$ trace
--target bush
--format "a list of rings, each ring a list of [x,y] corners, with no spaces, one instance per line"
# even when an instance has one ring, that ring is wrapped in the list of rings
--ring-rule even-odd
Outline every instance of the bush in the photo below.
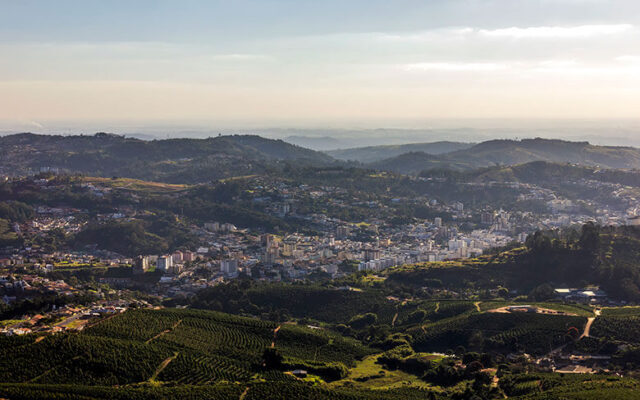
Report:
[[[357,315],[350,320],[349,323],[350,326],[355,329],[362,329],[372,325],[376,323],[378,319],[377,315],[373,313],[367,313],[363,315]]]

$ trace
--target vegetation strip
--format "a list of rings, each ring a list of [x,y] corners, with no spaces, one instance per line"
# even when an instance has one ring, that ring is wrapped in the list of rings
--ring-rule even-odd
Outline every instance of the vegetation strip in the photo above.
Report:
[[[149,379],[150,382],[156,380],[158,376],[169,364],[171,362],[177,358],[179,354],[179,352],[175,352],[174,354],[163,361],[156,369],[153,374]]]
[[[154,340],[170,332],[178,327],[182,321],[183,320],[179,320],[169,329],[167,329],[159,333],[153,337],[147,340],[145,343],[148,344]]]

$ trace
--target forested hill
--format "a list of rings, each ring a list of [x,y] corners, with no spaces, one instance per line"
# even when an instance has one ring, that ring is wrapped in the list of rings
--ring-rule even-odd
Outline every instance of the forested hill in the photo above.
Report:
[[[445,157],[429,154],[422,152],[409,152],[392,158],[366,164],[368,168],[379,170],[394,172],[401,174],[413,174],[424,170],[443,169],[441,170],[464,171],[469,170],[469,166],[465,163],[459,163],[451,161]]]
[[[596,167],[562,163],[552,163],[544,161],[536,161],[528,163],[510,166],[496,166],[477,169],[469,171],[455,171],[447,169],[429,169],[422,172],[420,176],[426,178],[439,178],[459,182],[474,182],[478,183],[499,182],[503,183],[514,182],[535,184],[545,187],[552,183],[561,184],[573,181],[583,180],[604,182],[632,186],[640,186],[640,172],[636,170],[605,169]]]
[[[605,168],[628,169],[640,169],[640,149],[629,147],[600,146],[592,145],[587,142],[574,142],[559,140],[553,140],[536,138],[520,140],[494,140],[481,143],[469,148],[435,156],[423,157],[423,162],[416,162],[416,157],[412,157],[414,162],[403,164],[400,159],[403,155],[393,157],[371,164],[371,166],[381,170],[390,170],[402,173],[416,173],[427,169],[438,168],[446,168],[459,170],[472,169],[500,165],[507,166],[521,164],[536,161],[543,161],[555,163],[571,163],[586,166],[593,166]]]
[[[474,145],[471,143],[466,143],[446,141],[438,141],[440,142],[420,143],[415,143],[399,145],[389,145],[373,146],[327,151],[326,153],[337,159],[348,161],[357,161],[365,163],[378,161],[412,152],[419,152],[431,155],[436,155],[448,153],[455,151],[467,149]]]
[[[281,141],[268,139],[253,135],[220,136],[206,139],[174,139],[147,141],[111,134],[101,133],[90,136],[59,136],[24,133],[0,137],[0,173],[13,174],[32,172],[45,168],[57,168],[65,171],[100,176],[119,176],[173,182],[199,182],[233,176],[250,174],[270,168],[281,161],[288,161],[309,165],[324,165],[335,162],[330,156]]]
[[[585,287],[591,285],[599,287],[614,299],[636,302],[640,300],[640,229],[632,226],[614,227],[601,227],[589,222],[579,230],[570,228],[564,230],[538,231],[527,238],[526,247],[503,250],[474,259],[400,266],[386,271],[388,277],[385,284],[390,285],[421,287],[430,281],[446,287],[461,290],[471,281],[480,288],[501,285],[522,293],[533,293],[535,297],[546,300],[555,297],[552,287]],[[546,293],[531,292],[538,287]]]
[[[15,175],[37,172],[44,168],[58,169],[64,172],[110,177],[115,176],[173,183],[196,183],[237,176],[250,175],[267,171],[277,172],[286,163],[298,166],[326,166],[344,163],[329,155],[277,140],[268,139],[253,135],[220,136],[206,139],[173,139],[148,141],[105,133],[72,136],[23,134],[0,137],[0,174]],[[444,142],[411,145],[370,147],[329,153],[340,159],[360,159],[365,167],[413,175],[431,169],[466,171],[490,167],[505,167],[540,161],[550,163],[573,164],[600,169],[640,169],[640,148],[597,146],[588,143],[541,139],[519,140],[493,140],[474,145],[464,143]],[[384,155],[389,156],[398,155],[380,160]],[[509,175],[515,171],[502,171]]]

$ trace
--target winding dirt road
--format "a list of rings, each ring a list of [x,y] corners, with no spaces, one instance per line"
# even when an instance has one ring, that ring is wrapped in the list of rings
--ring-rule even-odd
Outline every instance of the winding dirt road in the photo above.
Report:
[[[595,317],[589,317],[586,324],[583,332],[579,338],[580,339],[584,338],[585,337],[590,337],[590,330],[593,323],[597,317],[601,314],[601,310],[599,309],[595,309],[594,312]]]
[[[273,334],[273,341],[272,339],[271,347],[274,348],[275,346],[275,342],[277,335],[278,331],[281,329],[281,325],[280,325],[274,329]]]

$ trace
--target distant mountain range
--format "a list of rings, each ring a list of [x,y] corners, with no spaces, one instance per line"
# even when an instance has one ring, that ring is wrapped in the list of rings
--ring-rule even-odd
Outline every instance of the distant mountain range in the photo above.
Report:
[[[319,137],[303,136],[289,136],[282,139],[286,142],[299,146],[319,151],[324,151],[334,149],[341,147],[342,143],[341,141],[335,138],[328,136]]]
[[[176,183],[196,183],[236,176],[276,172],[286,164],[296,167],[305,166],[319,167],[346,164],[345,160],[353,160],[363,167],[406,174],[417,174],[425,170],[442,169],[458,171],[468,171],[494,166],[511,166],[537,161],[616,169],[640,169],[640,149],[629,147],[596,146],[589,143],[542,139],[508,140],[493,140],[476,144],[453,142],[440,142],[390,146],[374,146],[332,151],[325,153],[308,149],[279,140],[268,139],[254,135],[219,136],[205,139],[187,139],[145,140],[104,133],[74,136],[39,135],[24,133],[0,137],[0,174],[11,175],[25,174],[50,169],[96,176],[115,176]]]
[[[438,142],[424,143],[417,143],[398,145],[391,145],[373,146],[327,151],[326,153],[337,159],[347,161],[358,161],[364,163],[370,163],[402,155],[407,153],[420,152],[432,155],[437,155],[467,149],[473,146],[473,143],[467,143],[443,141]]]
[[[273,140],[251,135],[220,136],[206,139],[173,139],[148,141],[100,132],[91,136],[61,136],[24,133],[0,137],[0,173],[11,175],[52,169],[98,176],[116,176],[172,182],[200,182],[234,176],[261,173],[281,161],[294,162],[298,165],[324,165],[334,163],[334,159],[325,154],[290,144],[280,140]]]
[[[619,184],[627,186],[640,186],[640,170],[623,170],[602,168],[562,163],[554,163],[543,161],[534,161],[527,163],[509,166],[495,166],[466,171],[458,171],[434,169],[424,171],[419,175],[426,178],[450,178],[457,182],[473,182],[480,183],[497,182],[501,183],[512,182],[527,183],[545,186],[565,183],[571,181],[577,181],[582,179]]]
[[[526,139],[522,140],[495,140],[483,142],[464,149],[437,155],[420,152],[407,153],[366,164],[370,168],[408,174],[413,174],[430,169],[443,169],[468,170],[497,165],[513,165],[522,164],[534,161],[544,161],[554,163],[568,163],[605,168],[628,169],[640,169],[640,149],[631,147],[598,146],[592,145],[587,142],[572,142],[560,140],[540,139]]]

